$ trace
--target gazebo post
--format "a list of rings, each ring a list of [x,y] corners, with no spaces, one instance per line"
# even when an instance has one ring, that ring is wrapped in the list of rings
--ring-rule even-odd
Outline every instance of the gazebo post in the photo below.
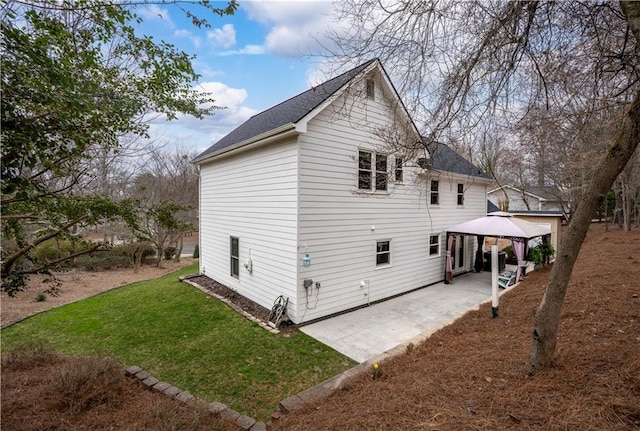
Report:
[[[492,291],[492,314],[494,318],[498,317],[499,300],[498,289],[498,271],[499,267],[498,256],[498,245],[494,243],[491,247],[491,257]]]

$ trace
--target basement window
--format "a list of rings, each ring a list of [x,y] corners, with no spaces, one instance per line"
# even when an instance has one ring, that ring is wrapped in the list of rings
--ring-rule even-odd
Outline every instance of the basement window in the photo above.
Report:
[[[230,237],[230,275],[235,278],[239,280],[239,238],[235,237]]]

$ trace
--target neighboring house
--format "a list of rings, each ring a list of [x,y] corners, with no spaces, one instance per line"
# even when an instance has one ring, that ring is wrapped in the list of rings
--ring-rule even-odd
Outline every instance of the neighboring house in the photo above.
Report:
[[[550,242],[557,251],[559,245],[562,221],[566,218],[559,190],[550,186],[529,186],[525,189],[516,187],[512,185],[506,185],[490,190],[487,194],[488,208],[507,211],[517,217],[550,229],[551,233]]]
[[[200,272],[269,309],[280,295],[289,298],[287,314],[294,323],[306,322],[358,307],[444,280],[445,239],[446,227],[485,215],[488,177],[448,147],[440,144],[430,148],[427,154],[405,159],[391,153],[384,131],[404,136],[403,142],[414,143],[422,139],[379,60],[372,60],[254,116],[198,156],[194,161],[200,168]],[[472,270],[476,238],[457,237],[455,273]]]
[[[491,190],[486,194],[489,200],[503,211],[556,211],[563,212],[564,209],[559,190],[550,186],[529,186],[522,188],[511,185],[506,185]]]

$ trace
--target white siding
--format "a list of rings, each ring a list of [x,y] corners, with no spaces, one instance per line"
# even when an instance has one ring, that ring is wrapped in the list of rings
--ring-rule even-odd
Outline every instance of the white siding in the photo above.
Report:
[[[249,150],[238,151],[201,166],[200,205],[200,248],[201,272],[269,309],[278,295],[291,296],[295,294],[297,250],[297,208],[298,204],[297,183],[298,159],[295,139]],[[240,279],[230,277],[230,236],[238,237],[240,248]],[[254,271],[250,274],[244,265],[251,257]]]
[[[415,181],[416,171],[406,168],[404,184],[389,183],[389,193],[362,193],[357,190],[357,168],[358,148],[368,148],[374,150],[379,146],[373,133],[373,127],[388,124],[391,111],[380,96],[374,101],[368,100],[364,103],[338,99],[334,104],[336,110],[329,107],[309,122],[306,134],[300,136],[300,170],[299,241],[307,245],[313,262],[309,268],[298,268],[299,314],[290,316],[297,323],[311,320],[356,307],[440,281],[444,278],[445,231],[448,226],[485,215],[486,211],[486,190],[484,182],[470,186],[471,178],[432,173],[440,182],[440,206],[428,207],[425,181]],[[391,240],[391,266],[376,268],[376,241]],[[429,258],[429,235],[433,234],[441,234],[441,255],[435,258]],[[464,206],[457,206],[457,185],[464,182],[466,190]],[[313,278],[314,286],[307,293],[303,287],[304,278]],[[467,260],[471,263],[472,249],[467,248]],[[391,154],[388,161],[389,167],[394,166]],[[320,282],[320,288],[316,289],[315,282]]]

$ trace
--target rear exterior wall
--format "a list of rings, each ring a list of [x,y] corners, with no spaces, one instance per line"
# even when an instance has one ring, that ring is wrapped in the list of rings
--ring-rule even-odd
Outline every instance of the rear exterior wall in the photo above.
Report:
[[[486,215],[486,184],[465,176],[456,176],[449,173],[429,172],[405,166],[403,182],[395,182],[391,173],[387,192],[364,192],[358,189],[358,150],[382,150],[382,143],[375,138],[374,127],[388,123],[389,109],[382,97],[360,103],[337,100],[334,105],[349,108],[349,115],[341,115],[329,108],[319,114],[308,124],[307,132],[299,137],[299,243],[305,244],[298,257],[299,262],[306,249],[311,256],[311,267],[299,267],[297,284],[298,314],[290,316],[297,324],[344,311],[441,281],[444,277],[445,233],[448,226]],[[376,265],[376,246],[379,241],[390,241],[390,265]],[[431,178],[439,181],[439,205],[430,205],[428,189]],[[429,235],[439,235],[439,253],[430,255]],[[457,184],[465,184],[464,205],[457,205]],[[467,268],[471,270],[473,253],[470,249],[465,258]],[[475,246],[475,239],[467,238],[465,242],[469,248]],[[394,155],[388,154],[388,166],[394,166]],[[312,280],[310,288],[304,288],[304,279]]]

